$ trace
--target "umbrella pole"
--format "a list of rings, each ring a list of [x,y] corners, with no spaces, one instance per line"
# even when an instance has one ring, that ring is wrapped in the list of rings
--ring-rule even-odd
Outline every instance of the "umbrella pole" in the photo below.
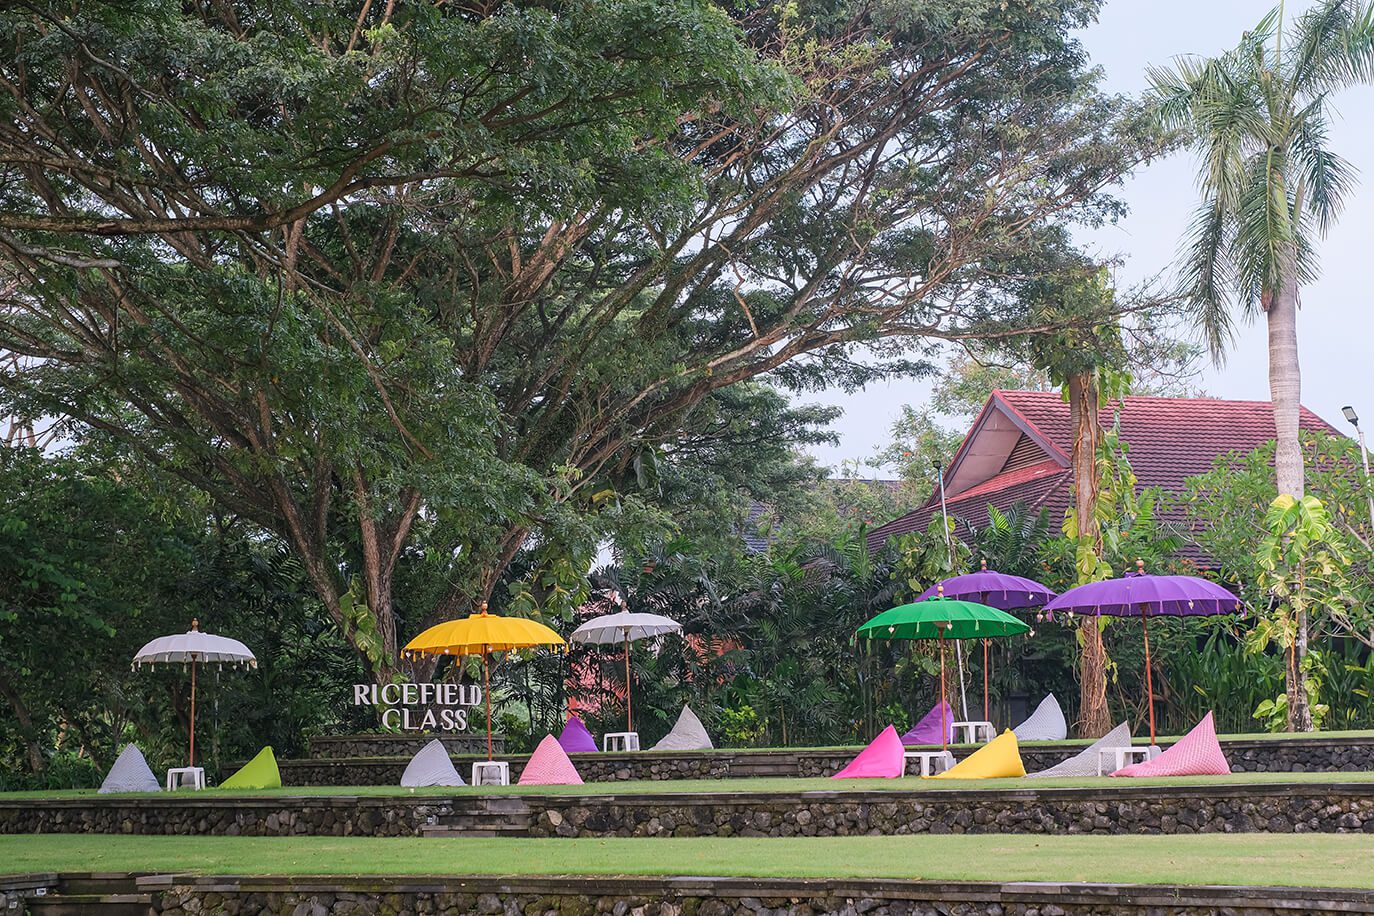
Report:
[[[492,746],[492,728],[491,707],[489,683],[489,655],[484,646],[483,659],[484,697],[486,708],[488,760],[493,760],[494,756]]]
[[[983,683],[984,705],[984,721],[990,721],[989,710],[989,672],[988,668],[989,662],[989,640],[985,637],[982,641],[983,655]]]
[[[627,732],[633,731],[632,722],[631,675],[630,656],[630,646],[629,633],[627,629],[625,633],[624,646],[626,686],[627,726]]]
[[[944,631],[942,627],[939,638],[940,662],[941,681],[940,700],[942,739],[942,750],[947,752],[949,732],[945,722],[946,697],[945,652]]]
[[[1148,623],[1148,607],[1142,605],[1141,612],[1145,657],[1146,686],[1148,699],[1150,735],[1150,745],[1154,747],[1156,729],[1153,691]]]
[[[194,767],[195,747],[196,692],[196,671],[197,665],[195,656],[192,654],[191,667],[191,691],[190,714],[190,729],[189,766]]]
[[[961,712],[964,720],[968,720],[965,676],[965,669],[964,660],[962,652],[962,644],[963,640],[955,640],[956,650],[956,656],[959,679],[961,706]]]

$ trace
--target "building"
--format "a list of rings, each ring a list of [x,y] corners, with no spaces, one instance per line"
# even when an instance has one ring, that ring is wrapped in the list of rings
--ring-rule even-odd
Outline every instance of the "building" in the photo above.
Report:
[[[1070,408],[1058,392],[996,391],[991,394],[949,465],[945,477],[947,510],[952,518],[980,527],[987,523],[989,504],[1003,511],[1020,502],[1033,511],[1046,508],[1056,529],[1070,503],[1072,432]],[[1248,453],[1274,438],[1272,405],[1266,401],[1240,401],[1200,398],[1127,397],[1100,410],[1099,421],[1106,429],[1113,424],[1119,409],[1122,440],[1129,445],[1129,458],[1141,488],[1158,487],[1167,492],[1180,492],[1185,479],[1209,471],[1216,457],[1233,452]],[[877,550],[889,539],[912,531],[924,531],[941,509],[938,492],[917,509],[870,531],[869,548]],[[1304,407],[1300,419],[1301,429],[1339,435],[1337,430]]]

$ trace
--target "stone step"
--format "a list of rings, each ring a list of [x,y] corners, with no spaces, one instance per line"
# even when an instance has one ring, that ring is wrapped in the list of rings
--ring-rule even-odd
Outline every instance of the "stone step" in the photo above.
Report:
[[[61,876],[59,893],[66,895],[105,895],[138,893],[138,875],[123,873],[68,873]]]
[[[421,836],[433,838],[487,838],[507,836],[528,836],[529,825],[510,824],[461,825],[455,824],[424,825],[420,829]]]
[[[154,913],[152,895],[135,893],[103,894],[62,893],[39,896],[33,895],[25,898],[25,906],[30,916],[150,916]]]

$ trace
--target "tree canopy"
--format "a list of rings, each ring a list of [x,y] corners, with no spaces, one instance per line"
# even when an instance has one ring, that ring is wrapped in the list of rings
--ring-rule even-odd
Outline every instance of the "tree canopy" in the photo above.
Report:
[[[564,612],[585,593],[584,566],[613,527],[643,504],[643,468],[711,422],[703,406],[726,387],[763,376],[784,387],[850,384],[920,365],[932,340],[996,339],[1047,328],[1028,314],[1008,271],[1063,224],[1108,220],[1121,211],[1110,186],[1169,144],[1139,104],[1103,94],[1073,33],[1096,13],[1093,0],[708,5],[677,0],[611,0],[502,6],[285,2],[251,8],[135,3],[34,3],[0,12],[0,346],[20,360],[0,377],[6,410],[114,438],[289,544],[330,616],[380,677],[391,677],[404,634],[489,596],[527,611]]]

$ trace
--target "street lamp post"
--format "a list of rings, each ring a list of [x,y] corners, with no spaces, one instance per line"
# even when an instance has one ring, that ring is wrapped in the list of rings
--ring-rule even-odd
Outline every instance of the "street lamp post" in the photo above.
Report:
[[[1342,410],[1344,417],[1356,429],[1362,462],[1370,513],[1371,524],[1374,525],[1374,492],[1370,492],[1370,469],[1364,434],[1359,425],[1357,413],[1352,406],[1346,405]]]

